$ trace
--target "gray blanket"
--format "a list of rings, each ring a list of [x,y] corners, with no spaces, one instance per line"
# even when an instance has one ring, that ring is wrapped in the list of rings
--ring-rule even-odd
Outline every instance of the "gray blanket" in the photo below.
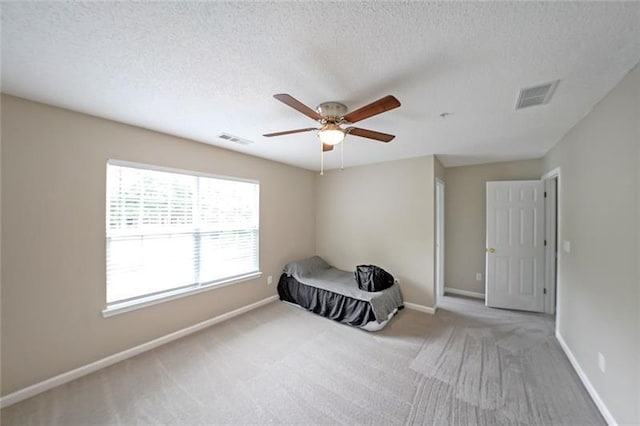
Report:
[[[288,263],[284,268],[284,273],[289,276],[304,284],[370,303],[374,314],[378,323],[388,319],[389,315],[396,309],[403,305],[403,299],[397,283],[387,289],[379,292],[369,292],[359,289],[353,273],[334,268],[317,256],[307,259]]]

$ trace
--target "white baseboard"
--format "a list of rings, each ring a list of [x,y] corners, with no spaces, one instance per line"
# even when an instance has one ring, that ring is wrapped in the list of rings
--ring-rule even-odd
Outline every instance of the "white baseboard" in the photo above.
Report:
[[[119,362],[183,337],[247,312],[272,302],[278,299],[278,295],[274,295],[259,301],[174,332],[126,350],[109,356],[27,387],[0,398],[0,408],[6,407],[51,389]]]
[[[573,354],[559,332],[556,330],[556,337],[560,345],[588,392],[594,402],[602,415],[609,426],[618,426],[618,424],[604,403],[584,372]]]
[[[404,302],[404,305],[406,308],[422,312],[430,314],[435,314],[437,307],[430,307],[413,303],[408,302]]]
[[[445,294],[448,293],[464,296],[474,298],[485,300],[485,294],[483,293],[457,289],[449,287],[444,287],[444,290]]]

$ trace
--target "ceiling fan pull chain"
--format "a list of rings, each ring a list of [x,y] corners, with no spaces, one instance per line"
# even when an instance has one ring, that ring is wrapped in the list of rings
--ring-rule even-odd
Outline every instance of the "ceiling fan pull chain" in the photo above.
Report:
[[[320,146],[321,164],[321,170],[320,175],[323,175],[323,146],[322,142],[320,142]]]

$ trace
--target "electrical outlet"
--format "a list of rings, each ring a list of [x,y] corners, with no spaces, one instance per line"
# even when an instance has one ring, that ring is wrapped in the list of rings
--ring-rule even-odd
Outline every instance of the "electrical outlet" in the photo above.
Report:
[[[478,281],[482,281],[482,273],[478,273],[480,272],[476,273],[476,280]]]
[[[602,353],[598,352],[598,365],[603,374],[604,372],[605,374],[606,366],[606,361],[604,356]]]
[[[273,281],[273,277],[272,276],[268,276],[267,279],[267,283],[268,285],[272,284]]]

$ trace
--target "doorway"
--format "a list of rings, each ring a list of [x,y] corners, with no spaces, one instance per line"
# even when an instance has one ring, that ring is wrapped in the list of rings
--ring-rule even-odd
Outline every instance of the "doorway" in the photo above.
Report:
[[[487,306],[542,312],[556,316],[556,327],[558,327],[557,309],[561,292],[559,288],[558,275],[561,260],[559,251],[561,231],[560,216],[560,169],[556,168],[543,176],[540,181],[504,181],[487,183],[487,247],[486,262]],[[534,193],[541,194],[527,197],[523,191],[529,185],[536,185]],[[529,243],[530,253],[520,253]],[[523,204],[528,198],[530,206]],[[507,244],[500,245],[500,240]],[[538,222],[543,226],[535,226]]]
[[[444,181],[436,177],[436,198],[435,203],[436,211],[435,220],[436,224],[435,229],[435,250],[436,258],[435,267],[436,289],[436,304],[441,300],[444,294],[444,261],[445,219],[445,208],[444,204],[445,200],[445,186]]]
[[[545,295],[545,301],[544,312],[555,316],[558,296],[557,280],[558,262],[559,209],[559,190],[560,168],[551,171],[542,177],[544,183],[545,193]]]

